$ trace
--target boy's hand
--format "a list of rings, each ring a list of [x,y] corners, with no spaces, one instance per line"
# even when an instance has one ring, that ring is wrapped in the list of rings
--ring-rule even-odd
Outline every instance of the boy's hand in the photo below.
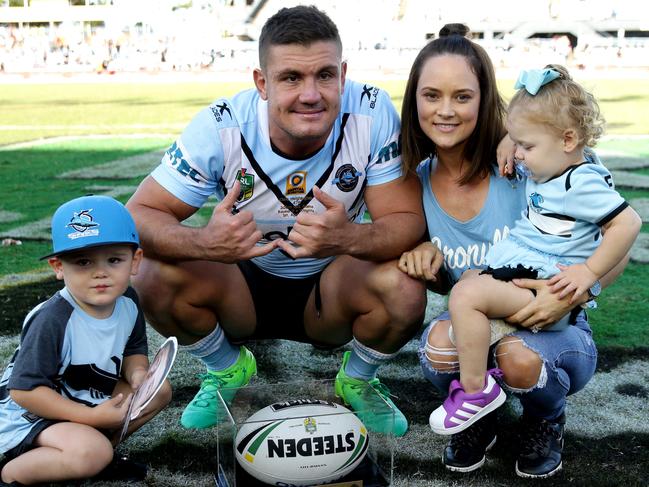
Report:
[[[428,280],[433,282],[437,280],[437,274],[443,262],[443,255],[437,246],[430,242],[423,242],[412,250],[407,252],[404,252],[399,260],[398,267],[403,272],[416,279]]]
[[[559,299],[572,294],[570,302],[572,304],[584,293],[588,291],[598,278],[585,263],[567,266],[558,263],[557,266],[561,272],[552,277],[548,282],[551,292],[555,293],[560,291]]]
[[[91,413],[92,417],[92,422],[91,426],[98,428],[113,430],[121,427],[125,418],[133,395],[129,394],[125,400],[122,393],[120,393],[110,399],[93,408]]]
[[[134,392],[138,389],[143,382],[146,377],[148,370],[139,366],[138,368],[134,369],[131,374],[129,380],[129,384]]]

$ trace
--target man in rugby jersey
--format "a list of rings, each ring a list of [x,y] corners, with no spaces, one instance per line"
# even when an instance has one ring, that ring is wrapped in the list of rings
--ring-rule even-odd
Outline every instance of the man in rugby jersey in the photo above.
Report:
[[[164,336],[175,335],[186,351],[204,361],[207,369],[199,392],[183,413],[181,423],[187,428],[207,428],[219,423],[217,390],[221,389],[225,401],[232,401],[234,388],[246,385],[256,370],[255,358],[242,342],[281,337],[332,349],[352,341],[352,350],[345,353],[335,384],[336,394],[357,411],[368,410],[363,392],[370,386],[393,407],[396,413],[361,417],[371,430],[403,436],[409,424],[391,400],[387,389],[375,375],[379,366],[390,360],[421,326],[425,309],[425,287],[398,270],[393,260],[420,240],[425,230],[417,178],[402,174],[399,139],[400,121],[387,93],[373,86],[347,80],[338,29],[328,16],[314,7],[299,6],[280,10],[265,23],[259,41],[259,68],[253,71],[255,88],[217,101],[197,114],[163,157],[160,165],[146,178],[128,203],[139,229],[145,257],[135,283],[149,322]],[[197,228],[181,224],[215,194],[220,200],[207,224]],[[361,221],[367,208],[372,223]]]

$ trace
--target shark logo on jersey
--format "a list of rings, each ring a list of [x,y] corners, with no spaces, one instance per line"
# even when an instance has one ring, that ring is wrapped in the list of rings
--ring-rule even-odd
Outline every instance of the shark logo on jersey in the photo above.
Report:
[[[286,191],[285,193],[287,196],[301,194],[306,194],[306,183],[307,171],[296,171],[288,176],[286,180]]]
[[[357,186],[358,182],[360,176],[362,176],[362,172],[358,171],[350,164],[343,164],[336,172],[335,177],[332,181],[332,184],[336,184],[339,189],[344,192],[349,192],[353,190]]]
[[[217,122],[222,122],[224,113],[227,112],[230,119],[232,119],[232,115],[228,105],[225,101],[221,104],[216,104],[216,106],[209,106]]]
[[[236,172],[236,178],[240,183],[240,192],[237,201],[240,202],[250,199],[253,195],[254,187],[254,174],[247,174],[246,169],[242,168]]]
[[[538,213],[542,211],[542,206],[541,206],[544,201],[544,200],[543,196],[538,193],[534,192],[529,196],[530,204],[530,205],[534,211]]]
[[[80,237],[95,236],[99,234],[99,230],[97,228],[100,223],[95,222],[91,214],[92,208],[78,212],[74,212],[73,216],[70,221],[66,226],[72,228],[76,231],[68,234],[68,238],[75,239]]]

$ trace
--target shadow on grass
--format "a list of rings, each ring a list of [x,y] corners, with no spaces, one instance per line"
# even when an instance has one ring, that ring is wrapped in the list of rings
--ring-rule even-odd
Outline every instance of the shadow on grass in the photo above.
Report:
[[[46,300],[61,288],[61,282],[53,279],[31,284],[23,285],[0,290],[0,335],[15,335],[19,334],[25,317],[37,304]]]

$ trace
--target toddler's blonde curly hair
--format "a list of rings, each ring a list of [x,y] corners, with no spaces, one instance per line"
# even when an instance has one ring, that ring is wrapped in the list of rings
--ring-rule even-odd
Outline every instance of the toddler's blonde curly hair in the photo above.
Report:
[[[508,110],[510,114],[515,108],[524,110],[524,116],[532,122],[547,125],[553,129],[560,135],[569,129],[574,129],[579,139],[579,146],[594,147],[604,131],[605,121],[601,115],[599,106],[593,95],[573,80],[564,66],[549,63],[544,69],[553,69],[559,73],[560,77],[541,87],[536,95],[531,95],[524,89],[519,89],[509,103]]]

